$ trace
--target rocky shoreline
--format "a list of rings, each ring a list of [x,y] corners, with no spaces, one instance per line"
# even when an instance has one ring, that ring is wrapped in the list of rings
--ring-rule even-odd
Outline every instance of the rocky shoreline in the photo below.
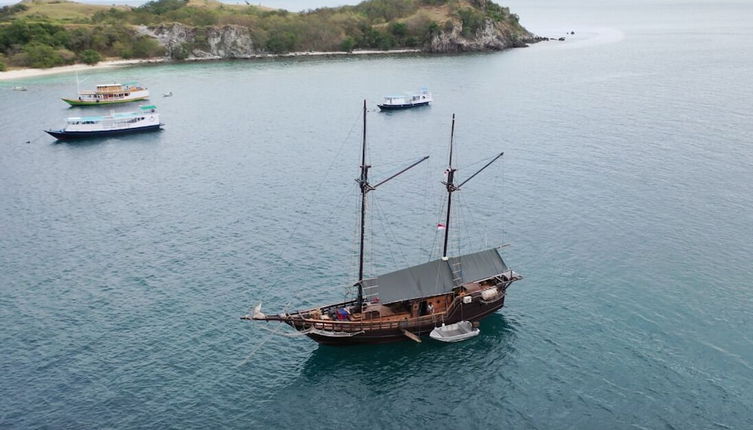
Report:
[[[489,20],[473,38],[464,37],[459,28],[437,33],[424,48],[383,50],[323,51],[294,52],[277,54],[269,53],[255,46],[247,27],[230,25],[200,29],[177,23],[152,27],[141,26],[136,29],[139,33],[156,39],[165,48],[166,56],[157,58],[102,61],[95,65],[76,64],[44,69],[18,69],[0,72],[0,81],[16,80],[53,74],[127,66],[139,64],[162,63],[185,61],[203,61],[237,59],[257,59],[289,57],[366,55],[393,55],[423,53],[437,54],[496,51],[514,48],[526,47],[531,44],[554,39],[537,36],[528,32],[521,37],[497,26]],[[181,56],[176,56],[176,50],[181,50]]]
[[[177,23],[172,23],[152,27],[140,26],[136,29],[139,34],[153,38],[163,47],[167,58],[184,60],[207,59],[247,59],[272,56],[289,56],[308,55],[304,51],[285,54],[270,54],[261,47],[255,45],[249,28],[237,25],[229,25],[201,28],[193,27]],[[522,33],[513,33],[508,27],[487,19],[481,28],[471,37],[464,36],[460,26],[440,31],[420,48],[382,51],[368,51],[368,53],[424,52],[431,53],[449,53],[495,51],[519,47],[525,47],[530,44],[549,39],[537,36],[529,32]],[[328,51],[317,55],[341,55],[351,53],[357,54],[365,51]]]

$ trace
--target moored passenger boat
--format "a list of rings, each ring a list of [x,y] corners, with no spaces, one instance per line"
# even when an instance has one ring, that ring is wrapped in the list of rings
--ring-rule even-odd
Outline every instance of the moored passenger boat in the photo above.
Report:
[[[259,303],[250,314],[240,318],[248,320],[283,322],[321,344],[338,345],[384,343],[409,339],[420,342],[420,336],[429,334],[436,328],[464,321],[462,328],[493,313],[504,305],[507,287],[523,277],[506,266],[496,247],[450,258],[447,251],[450,223],[452,194],[502,156],[498,154],[480,169],[457,185],[454,178],[456,170],[452,164],[452,137],[454,133],[454,116],[450,144],[449,166],[443,183],[448,193],[445,222],[437,226],[445,232],[442,258],[370,278],[364,276],[364,252],[367,194],[392,179],[425,160],[428,156],[373,186],[369,181],[368,172],[371,166],[366,163],[366,105],[364,101],[364,125],[361,172],[358,182],[361,192],[360,246],[358,280],[354,285],[358,291],[356,297],[349,301],[289,313],[285,312],[269,315],[263,313]],[[461,340],[452,330],[459,325],[444,329],[447,339]],[[465,337],[477,334],[477,331],[470,330]]]
[[[50,135],[60,140],[87,138],[159,130],[162,125],[155,105],[140,106],[139,111],[123,113],[116,113],[105,116],[72,117],[67,119],[67,124],[64,129],[56,130],[44,130]]]
[[[65,98],[61,99],[72,106],[91,106],[132,102],[145,100],[149,98],[149,90],[140,86],[136,83],[132,82],[123,84],[117,83],[97,85],[95,91],[80,91],[77,97],[73,99]]]
[[[378,107],[382,110],[395,110],[413,108],[427,105],[433,100],[432,95],[426,88],[422,88],[419,93],[402,95],[385,96],[382,104],[378,104]]]

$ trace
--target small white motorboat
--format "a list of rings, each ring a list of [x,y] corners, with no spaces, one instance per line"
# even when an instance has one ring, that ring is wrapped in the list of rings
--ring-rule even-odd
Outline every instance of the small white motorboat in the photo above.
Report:
[[[378,104],[378,106],[382,111],[389,110],[395,110],[411,108],[430,105],[428,104],[433,101],[431,93],[426,88],[422,88],[419,93],[401,95],[385,96],[382,104]]]
[[[456,323],[447,325],[443,324],[439,327],[434,328],[430,333],[430,337],[433,339],[444,342],[457,342],[477,336],[480,332],[479,328],[474,328],[472,323],[469,321],[461,321]]]
[[[163,97],[171,97],[173,95],[172,91],[170,91],[166,93],[163,93]]]

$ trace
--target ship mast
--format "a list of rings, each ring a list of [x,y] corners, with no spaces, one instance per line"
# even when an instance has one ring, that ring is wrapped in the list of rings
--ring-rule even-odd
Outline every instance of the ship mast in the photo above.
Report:
[[[359,273],[358,274],[358,278],[359,282],[363,280],[364,254],[365,228],[366,204],[366,196],[369,190],[368,177],[368,170],[371,166],[366,164],[366,112],[367,114],[366,100],[363,101],[363,128],[362,151],[361,174],[358,181],[362,195],[361,198],[361,210],[360,233]],[[359,286],[359,308],[362,295],[362,288]]]
[[[447,253],[450,225],[450,221],[452,197],[452,193],[460,190],[462,186],[498,159],[503,156],[504,152],[501,152],[467,179],[458,185],[454,185],[454,172],[458,169],[454,169],[452,165],[453,147],[455,120],[455,114],[453,114],[450,141],[448,169],[446,171],[447,176],[445,181],[442,182],[446,187],[448,193],[447,200],[447,209],[444,227],[445,231],[442,257],[443,261],[448,259]]]
[[[443,260],[447,260],[447,252],[449,232],[452,196],[452,193],[458,189],[453,184],[455,170],[452,166],[453,144],[455,120],[455,115],[453,112],[452,119],[451,133],[450,140],[448,169],[446,170],[447,176],[446,181],[442,183],[447,187],[447,209],[445,225],[444,224],[445,231],[442,258]]]
[[[424,157],[398,172],[374,185],[369,184],[368,179],[368,171],[371,166],[366,164],[366,115],[367,111],[366,100],[363,100],[363,132],[362,143],[361,172],[360,176],[356,181],[359,185],[361,192],[361,207],[360,230],[359,262],[358,281],[356,285],[358,289],[358,293],[356,307],[356,312],[362,312],[364,271],[364,258],[365,236],[367,193],[414,167],[429,158],[429,156]]]

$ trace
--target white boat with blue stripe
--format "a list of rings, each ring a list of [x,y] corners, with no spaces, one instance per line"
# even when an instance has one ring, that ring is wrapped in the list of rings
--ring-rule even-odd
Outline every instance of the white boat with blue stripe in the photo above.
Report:
[[[395,110],[413,108],[427,105],[433,101],[431,92],[429,92],[427,88],[422,88],[419,93],[411,94],[389,96],[385,96],[383,103],[377,105],[382,110]]]
[[[156,105],[139,106],[137,112],[115,113],[105,116],[68,117],[65,129],[44,131],[59,140],[76,139],[107,136],[159,130],[161,125]]]

